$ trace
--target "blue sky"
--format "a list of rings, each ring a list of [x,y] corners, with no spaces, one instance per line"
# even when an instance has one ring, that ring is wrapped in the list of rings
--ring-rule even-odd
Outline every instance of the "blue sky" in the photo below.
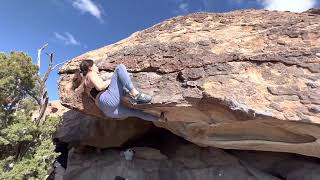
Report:
[[[288,10],[298,12],[305,10],[312,7],[319,7],[320,0],[211,0],[44,0],[30,0],[26,1],[18,0],[1,0],[0,23],[0,52],[23,51],[32,57],[36,63],[37,49],[47,42],[50,46],[43,52],[49,52],[53,51],[55,54],[55,63],[59,63],[91,50],[116,42],[127,37],[134,32],[142,30],[169,18],[194,12],[224,12],[239,9],[259,9]],[[47,83],[50,100],[54,100],[59,99],[57,82],[59,77],[56,69],[51,75]],[[43,55],[41,73],[45,71],[48,59],[45,54]]]

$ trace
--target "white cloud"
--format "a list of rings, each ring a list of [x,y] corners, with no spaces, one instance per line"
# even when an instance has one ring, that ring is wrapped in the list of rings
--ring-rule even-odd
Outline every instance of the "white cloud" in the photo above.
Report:
[[[307,10],[316,6],[316,0],[257,0],[258,3],[262,3],[265,9],[272,10],[287,11],[298,12],[302,12]]]
[[[75,39],[73,35],[68,32],[65,32],[64,35],[60,34],[61,33],[54,32],[55,37],[59,40],[63,41],[66,45],[81,45],[80,42]]]
[[[244,0],[229,0],[230,3],[241,4],[245,3],[242,1]]]
[[[185,2],[185,3],[178,4],[180,5],[178,6],[180,11],[184,13],[187,13],[189,11],[189,7],[188,3]]]
[[[175,9],[173,11],[174,14],[179,15],[184,15],[188,13],[189,13],[189,9],[190,11],[189,6],[190,8],[189,4],[189,0],[173,0],[173,2],[175,6],[174,5]]]
[[[98,4],[96,4],[91,0],[75,0],[72,2],[72,6],[77,9],[84,13],[88,13],[92,15],[98,19],[101,21],[99,22],[103,22],[102,15],[102,9],[98,7]]]

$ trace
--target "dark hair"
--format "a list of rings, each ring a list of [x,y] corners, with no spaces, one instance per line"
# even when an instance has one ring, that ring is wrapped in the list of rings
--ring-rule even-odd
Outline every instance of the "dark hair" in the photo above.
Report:
[[[85,59],[84,61],[83,59],[80,65],[80,71],[84,77],[88,72],[90,67],[92,67],[94,63],[94,61],[90,59]]]

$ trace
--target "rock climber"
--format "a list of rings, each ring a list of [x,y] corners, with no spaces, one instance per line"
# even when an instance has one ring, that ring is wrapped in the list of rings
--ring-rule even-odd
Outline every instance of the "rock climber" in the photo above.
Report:
[[[130,108],[125,106],[121,103],[121,99],[125,96],[129,96],[134,103],[139,104],[145,104],[150,102],[152,98],[151,96],[144,93],[138,91],[133,85],[125,66],[122,64],[117,65],[113,74],[111,80],[105,82],[99,75],[99,68],[95,65],[93,60],[87,59],[83,59],[80,64],[80,71],[83,77],[84,90],[95,102],[95,103],[104,114],[106,116],[112,118],[120,119],[124,119],[128,117],[137,117],[147,121],[166,121],[163,111],[160,116],[160,117],[144,112],[141,110]]]

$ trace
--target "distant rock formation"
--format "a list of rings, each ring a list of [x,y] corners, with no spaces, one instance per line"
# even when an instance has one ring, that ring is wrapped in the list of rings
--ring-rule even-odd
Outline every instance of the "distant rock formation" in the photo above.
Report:
[[[60,69],[59,92],[63,106],[97,117],[104,117],[84,92],[77,75],[79,64],[83,58],[93,59],[99,68],[102,77],[109,76],[117,64],[125,64],[131,73],[136,86],[154,97],[151,104],[133,107],[154,113],[166,112],[169,123],[154,123],[158,126],[165,128],[189,141],[199,145],[230,149],[255,150],[289,152],[311,156],[320,157],[320,31],[320,16],[316,14],[283,12],[260,10],[245,10],[219,14],[211,13],[197,13],[186,16],[181,16],[167,20],[143,31],[135,33],[126,39],[111,45],[94,50],[74,58]]]
[[[64,113],[68,111],[69,111],[69,109],[63,106],[62,105],[60,101],[58,100],[54,100],[56,101],[51,101],[49,102],[45,112],[44,114],[44,118],[45,117],[49,115],[54,117],[63,116]],[[34,111],[33,111],[32,115],[32,119],[34,119],[38,117],[39,115],[39,111],[38,109]]]

